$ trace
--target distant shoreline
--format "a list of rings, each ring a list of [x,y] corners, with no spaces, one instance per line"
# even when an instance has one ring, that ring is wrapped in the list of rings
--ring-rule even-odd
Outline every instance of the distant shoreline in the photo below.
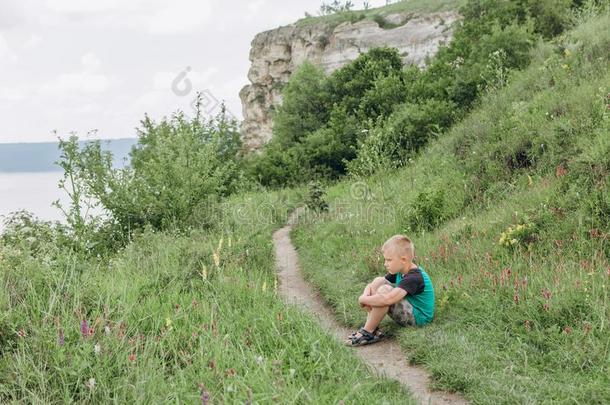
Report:
[[[0,143],[0,173],[24,173],[47,172],[62,172],[61,168],[54,163],[60,159],[60,152],[58,146],[59,142],[21,142],[17,143],[14,142],[10,143]],[[113,156],[113,166],[120,167],[124,166],[124,159],[129,157],[129,153],[131,149],[137,142],[138,138],[119,138],[115,139],[100,139],[102,149],[110,151]],[[82,146],[88,143],[97,141],[99,140],[80,140],[79,143]]]

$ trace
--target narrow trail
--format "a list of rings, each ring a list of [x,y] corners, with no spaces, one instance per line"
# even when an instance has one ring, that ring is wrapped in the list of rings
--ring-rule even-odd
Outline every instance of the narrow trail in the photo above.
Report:
[[[334,333],[336,337],[342,341],[353,331],[342,326],[336,321],[330,309],[312,287],[305,281],[300,272],[297,252],[290,239],[290,232],[297,219],[301,209],[297,209],[288,219],[286,226],[276,231],[273,235],[276,257],[276,265],[280,281],[278,288],[285,300],[315,314],[323,326]],[[395,339],[388,338],[374,344],[353,348],[358,356],[376,373],[398,381],[409,390],[421,404],[467,404],[464,398],[456,394],[429,390],[429,375],[423,368],[411,366]]]

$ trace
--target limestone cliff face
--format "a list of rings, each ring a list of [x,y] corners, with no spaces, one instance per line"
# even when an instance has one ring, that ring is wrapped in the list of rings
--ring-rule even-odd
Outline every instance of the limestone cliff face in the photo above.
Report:
[[[380,27],[376,21],[364,20],[354,23],[345,22],[334,27],[322,22],[306,26],[289,25],[257,34],[252,42],[249,58],[252,63],[248,75],[251,84],[244,87],[240,92],[244,120],[241,125],[241,134],[245,144],[250,149],[257,150],[272,137],[272,113],[281,102],[281,89],[298,66],[306,60],[322,67],[327,74],[353,60],[361,53],[378,46],[388,46],[397,48],[405,64],[423,65],[427,56],[435,53],[440,44],[448,41],[452,34],[451,25],[459,16],[454,12],[443,12],[418,16],[411,13],[397,13],[384,16],[385,23],[395,27],[390,29]]]

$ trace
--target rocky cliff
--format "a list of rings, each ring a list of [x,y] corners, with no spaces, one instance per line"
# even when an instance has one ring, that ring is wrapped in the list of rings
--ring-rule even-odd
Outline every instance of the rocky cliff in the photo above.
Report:
[[[432,14],[420,15],[409,13],[396,13],[387,15],[380,19],[366,19],[353,23],[346,22],[335,26],[322,22],[306,25],[293,24],[257,34],[252,42],[249,58],[252,63],[248,75],[251,84],[244,87],[240,92],[244,120],[241,125],[241,135],[247,147],[254,150],[258,149],[272,137],[272,113],[281,102],[281,89],[292,73],[305,59],[320,66],[328,73],[355,59],[359,54],[377,46],[390,46],[398,49],[405,64],[423,65],[427,56],[435,53],[441,43],[448,41],[452,34],[451,25],[458,17],[457,12],[441,12]]]

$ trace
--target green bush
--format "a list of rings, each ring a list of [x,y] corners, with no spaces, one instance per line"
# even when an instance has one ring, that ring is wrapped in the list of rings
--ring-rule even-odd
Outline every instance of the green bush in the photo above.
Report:
[[[282,147],[287,147],[298,141],[306,135],[319,129],[327,122],[330,112],[329,95],[324,86],[326,76],[321,69],[308,62],[304,62],[293,74],[289,81],[283,89],[282,94],[283,98],[282,105],[278,108],[273,121],[273,143],[277,143]]]
[[[411,206],[407,216],[407,228],[411,231],[430,231],[434,229],[444,221],[448,217],[446,210],[445,194],[444,189],[431,189],[425,190],[419,193]]]
[[[366,175],[384,167],[399,167],[405,164],[409,158],[414,156],[421,147],[451,125],[454,114],[454,105],[448,102],[431,99],[421,104],[406,103],[399,106],[385,121],[379,120],[372,126],[367,135],[358,147],[357,158],[348,163],[349,173],[356,175]]]
[[[224,107],[217,116],[206,120],[198,115],[190,120],[181,111],[157,123],[146,116],[138,133],[138,144],[132,148],[130,165],[121,169],[113,168],[111,153],[102,150],[99,142],[89,142],[84,148],[79,149],[76,135],[60,143],[63,155],[59,163],[66,172],[62,186],[69,192],[72,202],[70,208],[65,210],[69,225],[79,240],[89,240],[93,233],[107,233],[109,239],[126,238],[134,231],[150,226],[154,229],[183,228],[193,225],[206,227],[214,224],[217,207],[222,198],[229,195],[246,186],[238,155],[241,145],[236,121],[227,118]],[[91,204],[100,207],[106,216],[87,217],[82,208]],[[66,186],[66,179],[71,182]]]

